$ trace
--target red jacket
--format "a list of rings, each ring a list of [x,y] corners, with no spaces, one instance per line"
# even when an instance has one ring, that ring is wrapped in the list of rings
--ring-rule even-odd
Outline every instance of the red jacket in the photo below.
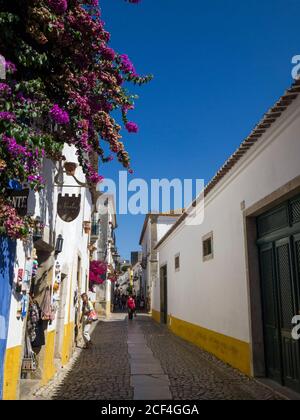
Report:
[[[135,300],[132,298],[128,298],[127,305],[129,309],[135,309]]]

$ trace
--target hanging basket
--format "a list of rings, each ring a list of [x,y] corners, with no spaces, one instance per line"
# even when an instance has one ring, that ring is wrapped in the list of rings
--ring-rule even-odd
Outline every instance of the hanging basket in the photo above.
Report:
[[[85,221],[83,223],[84,231],[87,235],[88,234],[91,232],[91,222],[89,221]]]
[[[94,244],[90,244],[88,247],[88,250],[92,253],[97,250],[97,248]]]
[[[64,164],[64,168],[66,172],[67,175],[70,176],[75,176],[75,173],[77,168],[77,164],[73,162],[65,162]]]

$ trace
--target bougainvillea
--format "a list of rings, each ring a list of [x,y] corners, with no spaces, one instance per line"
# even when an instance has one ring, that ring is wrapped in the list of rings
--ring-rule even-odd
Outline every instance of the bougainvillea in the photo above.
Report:
[[[128,112],[134,109],[135,96],[128,93],[126,87],[128,82],[140,85],[149,81],[151,76],[139,76],[127,55],[117,53],[109,46],[110,34],[105,30],[97,0],[0,0],[0,53],[5,59],[6,80],[0,82],[0,196],[6,199],[8,182],[13,179],[23,184],[28,182],[31,188],[40,189],[43,185],[41,170],[44,157],[56,160],[63,159],[62,151],[64,144],[75,145],[77,152],[78,160],[91,184],[100,182],[103,178],[98,172],[98,164],[95,155],[104,163],[112,160],[112,155],[105,153],[105,143],[109,145],[110,150],[124,166],[131,172],[129,156],[122,141],[122,128],[113,117],[112,113],[119,109],[121,113],[123,124],[130,133],[138,132],[138,126],[127,118]],[[139,0],[127,0],[131,3],[139,3]]]
[[[104,283],[108,267],[108,266],[107,262],[94,260],[95,261],[91,261],[90,265],[89,280],[91,285],[96,284],[102,284]]]
[[[126,125],[126,127],[129,133],[137,133],[138,131],[138,127],[136,123],[132,122],[127,122]]]
[[[56,103],[51,109],[49,113],[52,120],[58,124],[63,124],[61,125],[67,124],[71,121],[70,120],[68,113],[60,108]]]
[[[48,0],[48,3],[51,9],[58,14],[62,14],[65,13],[68,7],[68,5],[67,0]]]
[[[30,222],[29,218],[22,218],[18,216],[16,210],[12,208],[10,204],[2,198],[0,198],[0,234],[5,233],[12,238],[19,239],[26,238],[29,232],[30,228]]]

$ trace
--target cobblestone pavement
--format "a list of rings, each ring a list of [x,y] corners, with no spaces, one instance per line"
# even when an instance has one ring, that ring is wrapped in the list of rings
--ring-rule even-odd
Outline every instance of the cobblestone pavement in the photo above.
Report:
[[[114,399],[125,400],[133,399],[133,390],[130,384],[130,371],[129,358],[127,344],[127,332],[126,323],[122,320],[118,320],[111,322],[98,322],[95,327],[92,333],[93,349],[77,351],[74,362],[67,368],[67,372],[60,375],[52,381],[47,386],[37,393],[37,397],[44,397],[45,399],[62,400],[110,400]]]
[[[217,359],[208,353],[193,345],[181,339],[170,332],[164,327],[155,322],[140,322],[149,346],[153,352],[155,357],[160,360],[162,368],[169,378],[171,394],[175,400],[275,400],[284,398],[258,382],[243,375]]]
[[[179,400],[257,400],[281,399],[281,396],[254,380],[248,378],[216,359],[207,353],[170,333],[165,327],[157,324],[148,317],[140,315],[133,323],[137,323],[139,328],[145,336],[149,354],[160,364],[164,377],[168,378],[172,399]],[[113,322],[100,322],[96,325],[92,335],[94,345],[93,349],[79,352],[74,360],[62,375],[58,375],[55,379],[37,393],[36,398],[41,399],[124,400],[133,400],[135,394],[132,384],[136,382],[136,375],[133,379],[128,348],[128,321],[114,318]],[[149,378],[154,375],[149,374]]]

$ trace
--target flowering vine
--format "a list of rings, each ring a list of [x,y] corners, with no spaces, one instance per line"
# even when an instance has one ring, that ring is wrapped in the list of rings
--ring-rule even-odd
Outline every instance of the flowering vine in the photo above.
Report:
[[[141,85],[151,80],[151,76],[140,76],[128,56],[124,54],[119,54],[109,46],[110,34],[106,31],[101,18],[101,11],[97,0],[0,0],[0,54],[5,58],[6,79],[0,82],[0,197],[8,205],[8,185],[10,180],[15,180],[22,184],[27,183],[33,189],[38,190],[43,187],[42,164],[44,157],[56,160],[63,159],[62,150],[65,143],[76,147],[79,162],[91,184],[96,184],[104,178],[98,174],[98,159],[103,163],[110,162],[115,154],[120,163],[131,172],[130,159],[122,140],[122,128],[113,117],[112,113],[119,109],[121,113],[124,126],[130,134],[138,131],[137,124],[128,120],[128,114],[134,107],[135,96],[131,95],[125,87],[128,82]],[[110,153],[105,153],[104,143],[109,145]],[[128,0],[129,3],[139,3],[139,0]],[[6,229],[8,235],[18,237],[11,234],[11,230]],[[0,219],[0,227],[4,225],[3,219]]]
[[[91,261],[90,266],[89,279],[91,287],[94,284],[103,284],[105,280],[106,273],[107,273],[108,266],[107,262],[94,260],[95,261]]]

